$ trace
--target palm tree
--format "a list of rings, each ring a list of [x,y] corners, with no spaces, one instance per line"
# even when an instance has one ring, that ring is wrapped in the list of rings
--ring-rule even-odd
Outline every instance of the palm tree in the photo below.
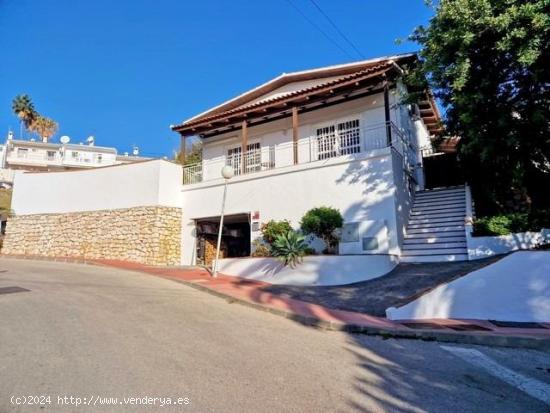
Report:
[[[37,114],[35,110],[34,105],[31,99],[28,95],[24,94],[25,95],[18,95],[13,99],[12,104],[12,108],[13,112],[17,115],[20,120],[20,137],[22,136],[23,124],[27,130],[36,118]]]
[[[58,124],[53,120],[44,116],[37,115],[33,122],[29,125],[29,130],[37,135],[42,141],[46,142],[57,132],[58,128]]]

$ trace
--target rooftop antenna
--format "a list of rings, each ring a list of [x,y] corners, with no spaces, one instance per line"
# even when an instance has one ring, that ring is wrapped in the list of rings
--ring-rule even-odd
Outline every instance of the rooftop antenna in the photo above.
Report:
[[[134,145],[133,147],[132,154],[134,156],[139,156],[139,147],[138,147]]]
[[[94,146],[95,141],[95,137],[92,135],[90,135],[86,140],[87,144],[90,146]]]

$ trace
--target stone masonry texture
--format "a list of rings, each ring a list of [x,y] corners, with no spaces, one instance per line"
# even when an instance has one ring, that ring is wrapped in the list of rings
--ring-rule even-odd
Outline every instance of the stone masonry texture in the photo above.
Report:
[[[2,254],[54,257],[72,257],[88,259],[118,259],[152,265],[180,265],[181,249],[181,219],[182,212],[180,208],[155,206],[70,213],[21,215],[10,218],[6,228],[6,233],[2,249]]]

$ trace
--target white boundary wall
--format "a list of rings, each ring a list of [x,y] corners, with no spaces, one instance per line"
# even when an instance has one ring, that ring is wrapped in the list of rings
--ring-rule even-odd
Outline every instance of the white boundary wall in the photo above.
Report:
[[[163,160],[155,160],[129,164],[75,171],[53,172],[29,172],[15,175],[12,208],[17,215],[78,212],[127,208],[147,206],[164,206],[181,208],[182,202],[181,188],[182,184],[182,166]]]
[[[466,208],[465,227],[468,255],[469,260],[473,260],[485,258],[496,255],[504,254],[515,251],[532,249],[542,244],[550,243],[550,229],[543,229],[539,232],[528,232],[516,233],[499,236],[473,236],[473,205],[470,187],[466,184]]]
[[[302,263],[293,268],[284,265],[278,260],[274,258],[232,258],[220,260],[220,272],[227,275],[232,275],[267,282],[272,284],[295,285],[313,285],[322,286],[347,284],[376,278],[389,272],[397,265],[397,257],[386,255],[352,255],[350,256],[308,256],[304,258]]]
[[[437,288],[415,300],[399,308],[390,308],[386,310],[387,318],[394,320],[447,318],[493,320],[527,322],[550,322],[550,251],[522,251],[511,254],[497,262]]]
[[[539,232],[529,232],[517,233],[499,236],[487,236],[475,237],[469,232],[467,232],[467,243],[469,259],[472,260],[486,258],[495,255],[504,254],[513,251],[532,249],[541,244],[546,243],[550,243],[550,229],[544,229]]]

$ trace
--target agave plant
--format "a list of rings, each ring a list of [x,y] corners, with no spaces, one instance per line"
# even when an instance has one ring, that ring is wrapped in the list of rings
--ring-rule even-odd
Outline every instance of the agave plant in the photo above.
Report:
[[[291,230],[286,233],[277,236],[272,245],[272,249],[271,254],[281,260],[285,266],[290,266],[291,268],[295,268],[297,264],[301,263],[304,255],[308,246],[305,240],[305,237],[295,231]]]

